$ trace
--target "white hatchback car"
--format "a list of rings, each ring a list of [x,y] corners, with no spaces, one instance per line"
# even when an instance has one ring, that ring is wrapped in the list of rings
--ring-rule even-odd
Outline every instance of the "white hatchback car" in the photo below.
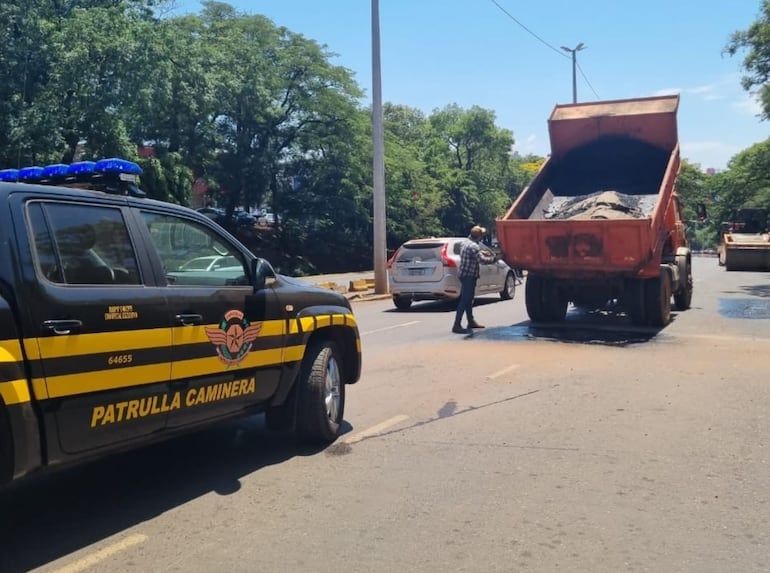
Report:
[[[410,240],[401,245],[388,262],[389,285],[394,304],[398,309],[407,310],[414,301],[441,300],[453,301],[459,298],[460,284],[458,273],[461,247],[466,238],[458,237],[442,237]],[[514,272],[504,261],[498,260],[494,263],[480,265],[480,274],[475,293],[476,297],[489,294],[498,294],[504,300],[513,299],[517,279]]]

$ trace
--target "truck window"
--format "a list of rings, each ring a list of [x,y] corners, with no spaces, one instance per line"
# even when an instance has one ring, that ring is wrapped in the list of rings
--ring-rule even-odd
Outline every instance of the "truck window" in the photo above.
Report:
[[[135,254],[122,214],[118,208],[78,204],[34,202],[28,206],[28,214],[33,235],[37,271],[50,281],[61,284],[76,285],[110,284],[121,285],[139,285],[141,281]]]
[[[169,286],[232,286],[249,284],[247,268],[243,256],[236,248],[212,230],[196,222],[172,215],[142,211],[142,217],[147,225],[158,255],[164,268]]]

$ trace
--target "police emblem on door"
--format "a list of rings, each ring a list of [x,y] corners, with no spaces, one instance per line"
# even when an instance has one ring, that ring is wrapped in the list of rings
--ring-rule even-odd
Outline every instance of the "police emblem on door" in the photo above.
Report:
[[[211,343],[215,346],[217,354],[220,360],[229,367],[238,365],[247,356],[251,349],[253,341],[259,336],[262,328],[262,322],[251,324],[240,310],[232,310],[227,312],[217,328],[205,328],[206,335]]]

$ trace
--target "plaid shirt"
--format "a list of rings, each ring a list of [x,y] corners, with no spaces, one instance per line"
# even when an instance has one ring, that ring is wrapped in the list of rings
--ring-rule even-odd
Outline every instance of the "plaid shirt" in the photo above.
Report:
[[[480,263],[489,264],[495,261],[494,255],[487,254],[482,248],[479,242],[469,237],[462,245],[460,255],[459,275],[461,278],[468,277],[478,278],[480,276],[479,269]]]

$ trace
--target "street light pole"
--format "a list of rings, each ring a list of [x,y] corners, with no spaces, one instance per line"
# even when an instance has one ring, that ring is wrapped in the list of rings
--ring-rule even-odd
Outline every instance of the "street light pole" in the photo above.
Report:
[[[576,54],[577,52],[586,48],[586,46],[581,42],[573,49],[563,46],[560,48],[566,52],[571,53],[572,61],[572,81],[573,103],[577,103],[577,96],[576,73]]]
[[[379,0],[372,0],[371,10],[372,24],[372,52],[373,132],[373,213],[374,289],[376,294],[386,294],[388,290],[386,261],[386,209],[384,177],[384,143],[380,51]]]

